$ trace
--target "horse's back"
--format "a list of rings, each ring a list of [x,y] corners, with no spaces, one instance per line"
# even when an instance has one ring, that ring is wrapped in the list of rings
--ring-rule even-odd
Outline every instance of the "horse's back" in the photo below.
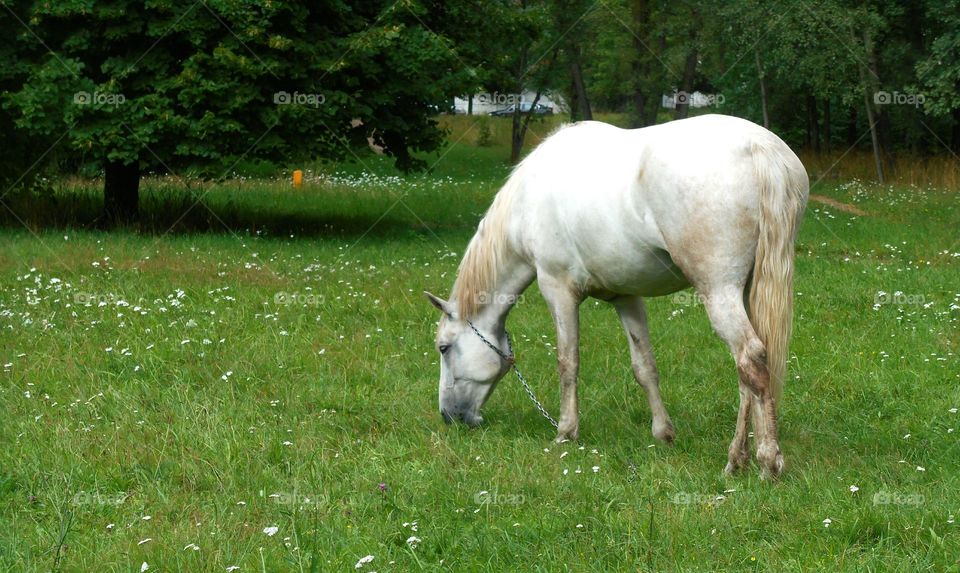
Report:
[[[758,231],[760,189],[755,162],[757,146],[775,151],[795,167],[800,161],[776,135],[746,120],[726,116],[708,115],[635,130],[626,130],[598,122],[581,122],[558,130],[530,155],[518,170],[524,182],[517,206],[521,211],[514,229],[525,250],[543,272],[564,273],[589,292],[652,295],[667,294],[697,281],[698,269],[727,281],[746,276],[752,266]]]

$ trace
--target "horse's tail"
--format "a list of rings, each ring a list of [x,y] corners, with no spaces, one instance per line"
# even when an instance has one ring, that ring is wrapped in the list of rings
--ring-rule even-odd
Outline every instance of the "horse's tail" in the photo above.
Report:
[[[779,403],[782,394],[792,325],[794,250],[794,244],[809,191],[809,181],[804,167],[796,156],[782,141],[774,137],[768,140],[753,142],[752,152],[759,192],[759,237],[749,293],[749,312],[751,323],[765,347],[770,386],[775,403]],[[763,426],[754,423],[755,429]]]

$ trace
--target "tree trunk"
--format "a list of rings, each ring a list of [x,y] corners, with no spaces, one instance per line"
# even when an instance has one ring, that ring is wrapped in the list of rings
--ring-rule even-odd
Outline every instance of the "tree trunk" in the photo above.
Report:
[[[570,120],[573,123],[580,121],[580,107],[578,99],[578,94],[575,77],[574,79],[573,63],[571,66],[571,79],[569,95],[570,93],[570,99],[568,103]]]
[[[755,51],[755,59],[758,72],[760,90],[763,121],[763,127],[769,129],[770,126],[768,108],[768,98],[764,72],[760,60],[758,51]]]
[[[680,89],[688,95],[684,103],[675,107],[675,119],[682,119],[688,117],[689,113],[691,93],[693,92],[694,81],[698,62],[698,32],[703,26],[699,10],[695,6],[690,9],[687,43],[688,49]]]
[[[952,130],[952,139],[951,144],[954,154],[960,154],[960,108],[955,108],[952,112],[953,125]]]
[[[886,172],[895,172],[896,168],[895,158],[893,152],[892,127],[890,121],[890,115],[880,106],[874,106],[875,121],[876,125],[880,151],[885,162]],[[871,43],[871,49],[868,53],[868,63],[872,78],[877,82],[873,87],[872,91],[875,91],[879,85],[881,85],[878,72],[876,52]]]
[[[511,147],[510,164],[515,165],[519,162],[523,144],[524,135],[522,131],[520,104],[517,105],[512,116],[511,141]]]
[[[468,117],[473,115],[473,97],[472,92],[468,97],[467,113]]]
[[[845,140],[847,147],[852,147],[857,143],[858,139],[857,125],[858,119],[858,108],[854,106],[850,108],[850,118],[846,128]]]
[[[820,150],[819,120],[817,106],[817,99],[809,93],[806,97],[807,119],[807,123],[808,143],[811,149],[818,155]]]
[[[823,138],[825,151],[829,154],[832,150],[831,137],[831,128],[830,105],[829,97],[823,100]]]
[[[107,160],[104,165],[105,172],[104,195],[104,216],[108,223],[126,223],[135,222],[139,217],[139,196],[140,174],[139,160],[135,160],[127,164],[114,160]]]
[[[535,95],[529,111],[525,114],[521,114],[521,105],[517,104],[512,117],[511,144],[511,154],[510,163],[513,165],[519,163],[523,145],[530,120],[535,113],[536,107],[542,94],[538,91]]]
[[[536,111],[537,106],[542,95],[542,79],[527,78],[528,82],[533,82],[537,84],[537,90],[534,98],[527,113],[522,114],[522,100],[516,104],[512,118],[510,163],[515,165],[519,162],[526,133],[530,122]],[[515,70],[514,83],[516,94],[523,94],[529,51],[529,45],[522,48],[519,68]],[[558,54],[560,48],[555,45],[553,50],[545,59],[549,62],[556,62]],[[557,70],[551,66],[547,71],[550,76],[554,75]]]
[[[649,25],[650,11],[646,0],[633,0],[631,4],[631,12],[633,23],[633,48],[632,69],[634,89],[633,98],[633,113],[631,119],[631,127],[635,128],[646,127],[647,106],[656,102],[648,102],[644,90],[647,78],[647,67],[644,62],[647,50],[642,39]]]
[[[687,56],[681,86],[681,91],[687,95],[683,104],[677,104],[675,110],[675,119],[681,119],[686,118],[689,113],[689,105],[691,94],[693,90],[693,83],[696,70],[698,55],[696,48],[692,48]],[[691,32],[691,42],[695,41],[695,33]]]
[[[580,60],[579,47],[577,47],[571,66],[572,79],[573,83],[573,90],[575,97],[575,104],[577,108],[577,114],[576,119],[583,120],[593,120],[592,113],[583,78],[581,61]],[[573,112],[573,106],[571,106],[571,112]]]
[[[879,183],[883,184],[884,180],[882,160],[882,154],[878,135],[876,127],[876,123],[867,88],[864,88],[864,102],[871,135],[876,170]]]
[[[658,113],[662,105],[663,83],[659,83],[654,81],[648,99],[649,104],[646,111],[645,125],[650,126],[657,124]],[[667,40],[664,32],[658,38],[658,46],[659,54],[665,54],[667,47]],[[649,74],[656,79],[656,75],[652,72]],[[661,65],[658,61],[657,66]]]
[[[646,107],[646,97],[642,92],[638,91],[633,95],[634,108],[630,123],[631,128],[641,128],[646,126],[646,115],[645,111]]]
[[[878,182],[884,184],[883,161],[883,154],[880,141],[875,114],[872,106],[871,87],[872,83],[869,78],[868,71],[873,72],[875,77],[877,77],[874,70],[861,66],[861,79],[863,86],[863,94],[865,109],[870,130]],[[872,40],[869,29],[865,28],[863,32],[863,43],[868,62],[873,58],[873,47]]]

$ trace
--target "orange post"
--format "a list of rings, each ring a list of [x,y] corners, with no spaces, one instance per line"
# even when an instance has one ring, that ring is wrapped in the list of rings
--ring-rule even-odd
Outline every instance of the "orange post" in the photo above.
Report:
[[[293,173],[293,187],[301,187],[303,182],[303,174],[302,170],[294,170]]]

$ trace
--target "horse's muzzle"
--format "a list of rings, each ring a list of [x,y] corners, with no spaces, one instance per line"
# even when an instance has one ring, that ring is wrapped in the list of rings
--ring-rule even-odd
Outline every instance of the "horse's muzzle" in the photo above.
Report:
[[[460,422],[470,427],[478,427],[484,419],[480,416],[467,411],[459,411],[451,412],[445,409],[440,411],[444,421],[448,425],[454,422]]]

